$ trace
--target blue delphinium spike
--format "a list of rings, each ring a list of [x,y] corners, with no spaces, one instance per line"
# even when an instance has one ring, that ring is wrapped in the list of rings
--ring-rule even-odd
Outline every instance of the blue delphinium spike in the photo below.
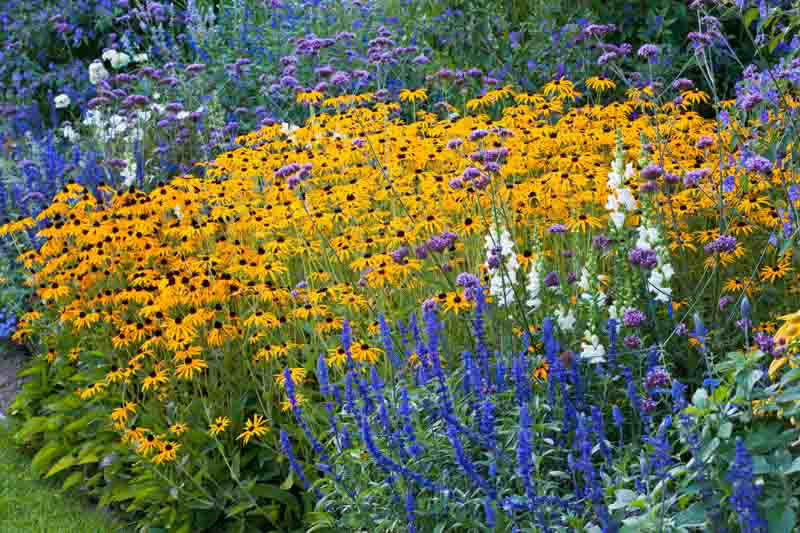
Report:
[[[280,436],[281,446],[289,461],[291,468],[302,482],[305,488],[308,489],[309,485],[302,468],[296,459],[293,453],[292,447],[287,434],[284,430],[280,430]]]
[[[401,389],[400,402],[398,410],[401,417],[403,430],[406,439],[409,444],[408,447],[410,453],[415,456],[419,456],[422,452],[422,450],[418,444],[412,422],[411,417],[411,412],[407,390],[405,387]]]
[[[355,399],[355,395],[353,389],[353,376],[350,370],[345,374],[345,399],[347,411],[352,414],[356,414]]]
[[[462,355],[463,364],[464,368],[463,377],[463,388],[465,396],[469,396],[473,389],[471,382],[473,378],[473,364],[471,353],[468,351],[464,351]]]
[[[413,489],[409,488],[406,493],[405,508],[406,513],[406,517],[408,524],[408,529],[409,533],[416,533],[415,519],[414,508],[414,494]]]
[[[607,329],[608,329],[609,345],[607,352],[607,359],[609,368],[613,370],[616,366],[616,357],[618,348],[617,343],[617,321],[612,318],[608,320]]]
[[[318,359],[317,364],[317,378],[319,382],[320,387],[320,391],[324,397],[328,397],[330,393],[330,390],[328,374],[328,370],[325,358],[323,354],[321,354]]]
[[[401,365],[400,361],[394,349],[394,348],[389,327],[382,313],[379,317],[379,323],[382,341],[385,350],[392,364],[396,369],[400,369]]]

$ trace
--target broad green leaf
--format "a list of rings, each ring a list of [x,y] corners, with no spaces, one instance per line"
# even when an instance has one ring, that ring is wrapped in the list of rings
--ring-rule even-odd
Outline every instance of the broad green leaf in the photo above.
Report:
[[[71,453],[68,455],[63,457],[52,466],[44,477],[48,478],[56,474],[61,471],[66,469],[76,464],[77,460],[76,456]]]
[[[300,506],[296,497],[289,492],[273,485],[263,484],[259,484],[254,487],[252,493],[256,496],[270,500],[278,501],[286,505],[295,511],[300,512]]]
[[[77,485],[83,481],[84,475],[82,471],[74,471],[66,478],[62,485],[62,490],[67,490]]]
[[[769,533],[783,533],[793,531],[795,531],[796,521],[796,512],[790,507],[782,505],[771,510],[767,516]]]
[[[232,517],[245,511],[253,507],[253,503],[249,501],[245,502],[241,502],[230,509],[227,513],[227,517]]]
[[[56,441],[51,441],[37,452],[31,461],[32,470],[36,473],[39,474],[45,470],[56,457],[63,454],[65,450],[60,442]]]

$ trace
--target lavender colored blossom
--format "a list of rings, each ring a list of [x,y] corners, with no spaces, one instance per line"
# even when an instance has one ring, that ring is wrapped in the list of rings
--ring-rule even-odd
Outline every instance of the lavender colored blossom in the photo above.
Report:
[[[737,243],[736,237],[729,235],[723,235],[704,246],[704,250],[708,253],[729,253],[735,251]]]
[[[629,335],[623,338],[623,345],[627,348],[632,350],[640,348],[642,344],[641,340],[638,336],[634,335]]]
[[[553,234],[557,234],[566,233],[567,229],[566,225],[562,224],[556,224],[549,227],[548,232]]]
[[[643,44],[639,49],[637,53],[640,57],[644,58],[651,62],[655,60],[660,52],[659,47],[653,44]]]
[[[549,272],[544,278],[544,283],[546,287],[554,287],[560,285],[559,275],[555,272]]]
[[[646,321],[646,317],[643,312],[637,309],[629,309],[624,312],[623,317],[623,324],[628,327],[638,327]]]
[[[649,270],[655,268],[658,264],[658,257],[655,251],[649,249],[635,248],[629,252],[628,259],[631,264]]]

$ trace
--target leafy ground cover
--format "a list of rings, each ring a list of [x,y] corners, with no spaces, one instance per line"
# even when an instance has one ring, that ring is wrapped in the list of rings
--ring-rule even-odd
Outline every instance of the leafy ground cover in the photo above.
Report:
[[[91,510],[88,505],[59,494],[56,486],[40,481],[37,476],[31,469],[29,458],[8,445],[11,441],[11,434],[7,425],[7,419],[0,422],[0,473],[0,521],[4,531],[11,533],[102,533],[125,530],[107,515]]]

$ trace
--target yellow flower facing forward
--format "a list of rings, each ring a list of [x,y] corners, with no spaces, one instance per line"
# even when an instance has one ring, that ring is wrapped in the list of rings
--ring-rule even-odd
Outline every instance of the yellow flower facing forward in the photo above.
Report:
[[[202,359],[193,358],[187,355],[176,368],[175,371],[176,375],[180,378],[189,380],[193,379],[195,372],[199,373],[208,368],[207,363]]]
[[[596,92],[601,93],[609,90],[613,90],[616,86],[615,82],[607,78],[603,77],[594,76],[587,79],[586,82],[587,87]]]
[[[307,373],[307,369],[300,367],[290,368],[291,377],[293,384],[297,385],[301,383],[305,380]],[[276,383],[280,386],[285,386],[285,377],[283,372],[277,372],[274,376]]]
[[[224,416],[216,418],[214,422],[210,425],[209,429],[209,433],[213,436],[217,436],[225,431],[231,422],[229,418]]]
[[[188,427],[186,424],[178,422],[169,427],[169,432],[177,436],[179,436],[188,431]]]
[[[425,89],[420,89],[413,91],[406,89],[399,93],[399,99],[402,101],[415,103],[427,100],[427,94]]]
[[[180,443],[168,442],[160,443],[159,451],[153,458],[153,462],[156,464],[161,464],[165,462],[172,461],[176,459],[176,454],[177,450],[181,445]]]
[[[263,416],[259,415],[255,415],[246,421],[245,429],[237,438],[237,440],[243,440],[243,444],[248,444],[250,439],[254,437],[260,437],[267,433],[268,429]]]
[[[323,96],[321,92],[315,91],[310,91],[308,92],[303,92],[298,94],[296,98],[297,103],[304,104],[313,104],[321,101]]]

